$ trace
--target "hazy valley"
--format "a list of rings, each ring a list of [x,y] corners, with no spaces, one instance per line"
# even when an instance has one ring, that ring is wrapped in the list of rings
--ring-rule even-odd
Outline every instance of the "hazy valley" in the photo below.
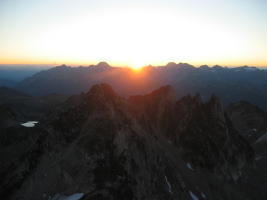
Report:
[[[244,199],[265,199],[267,194],[265,189],[267,185],[267,148],[267,104],[267,71],[251,67],[228,68],[217,66],[212,67],[202,66],[198,68],[184,63],[173,63],[160,67],[147,66],[139,70],[127,68],[114,68],[104,62],[94,66],[73,68],[64,65],[41,71],[15,83],[0,87],[1,175],[2,179],[0,187],[1,199],[44,199],[48,200],[77,199],[85,200],[98,199]],[[34,127],[23,127],[20,122],[39,121]]]
[[[220,98],[224,107],[231,103],[243,100],[247,101],[258,106],[267,112],[267,70],[263,70],[253,67],[246,66],[242,67],[230,68],[218,66],[209,67],[205,65],[197,67],[184,63],[169,63],[165,66],[154,67],[150,66],[144,67],[139,71],[129,68],[110,67],[106,62],[102,62],[97,65],[93,65],[86,67],[72,67],[64,65],[41,71],[14,84],[12,88],[33,96],[47,95],[53,93],[69,95],[78,94],[86,91],[95,84],[103,83],[107,83],[113,87],[121,96],[128,97],[134,94],[146,94],[164,85],[171,85],[174,89],[176,93],[176,97],[180,98],[188,94],[195,95],[199,93],[204,101],[207,101],[213,93],[217,94]],[[1,78],[8,78],[3,75]]]

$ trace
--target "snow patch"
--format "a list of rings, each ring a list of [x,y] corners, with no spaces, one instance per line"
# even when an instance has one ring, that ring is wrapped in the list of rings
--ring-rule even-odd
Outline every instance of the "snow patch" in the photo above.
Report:
[[[266,140],[267,140],[267,131],[253,143],[253,145],[257,143],[262,142]]]
[[[201,194],[203,198],[205,198],[207,197],[202,193]],[[196,188],[199,192],[199,188],[197,187]]]
[[[171,141],[167,141],[171,144],[172,144]]]
[[[196,196],[190,191],[190,196],[191,196],[193,200],[198,200],[198,197]]]
[[[257,131],[257,130],[258,129],[254,128],[250,130]]]
[[[193,169],[190,163],[188,161],[187,166],[189,169],[193,170]]]
[[[20,125],[23,125],[21,126],[30,127],[34,127],[37,122],[38,124],[38,121],[29,121]]]
[[[77,193],[72,195],[71,195],[64,198],[63,200],[78,200],[85,194],[81,193]]]
[[[85,194],[83,193],[76,193],[69,196],[66,196],[58,194],[55,195],[51,200],[78,200]],[[49,199],[50,200],[50,197]]]
[[[263,157],[261,155],[260,157],[256,157],[255,160],[259,160]]]
[[[169,193],[173,194],[171,185],[170,184],[165,174],[165,180],[167,184],[169,189]]]

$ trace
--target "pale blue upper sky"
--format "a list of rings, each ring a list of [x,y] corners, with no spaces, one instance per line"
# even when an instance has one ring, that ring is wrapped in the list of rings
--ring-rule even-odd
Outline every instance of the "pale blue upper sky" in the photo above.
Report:
[[[104,0],[93,1],[89,0],[0,0],[0,64],[11,63],[21,63],[26,64],[31,63],[46,64],[55,62],[59,64],[94,64],[100,61],[105,61],[113,65],[129,66],[146,65],[161,65],[171,61],[178,62],[186,62],[196,65],[207,64],[212,65],[217,64],[230,66],[239,65],[267,66],[267,0],[261,0],[173,0],[144,0],[140,1]]]

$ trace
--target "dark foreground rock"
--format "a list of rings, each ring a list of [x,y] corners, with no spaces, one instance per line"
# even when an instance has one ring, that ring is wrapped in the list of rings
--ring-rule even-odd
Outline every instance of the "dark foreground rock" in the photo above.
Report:
[[[240,185],[247,185],[247,193],[255,193],[257,192],[260,197],[258,199],[267,199],[267,190],[266,192],[267,184],[267,130],[267,113],[260,109],[260,108],[245,101],[241,101],[229,105],[225,110],[232,122],[234,126],[251,145],[253,147],[255,154],[255,161],[252,166],[245,166],[244,171],[249,176],[243,176],[239,179]]]
[[[173,89],[169,86],[162,87],[145,96],[133,96],[128,99],[118,96],[108,84],[100,84],[92,87],[88,93],[69,99],[65,104],[55,107],[46,114],[36,131],[37,138],[42,138],[34,149],[38,149],[38,156],[34,156],[34,163],[30,158],[26,162],[35,164],[25,176],[17,188],[10,193],[4,191],[8,199],[57,199],[62,195],[70,195],[76,193],[85,193],[81,200],[104,199],[225,199],[250,199],[262,197],[253,193],[246,194],[246,186],[240,185],[238,181],[248,173],[244,174],[243,168],[251,165],[254,159],[254,152],[249,143],[236,132],[227,116],[223,113],[219,99],[214,94],[207,103],[202,103],[199,94],[194,97],[188,96],[176,101]],[[31,151],[28,155],[37,155]]]

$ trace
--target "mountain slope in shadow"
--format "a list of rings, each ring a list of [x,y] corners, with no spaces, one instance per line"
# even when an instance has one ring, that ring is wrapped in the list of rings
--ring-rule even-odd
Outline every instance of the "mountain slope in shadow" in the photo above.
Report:
[[[29,163],[33,162],[35,167],[25,176],[20,188],[12,194],[10,198],[32,199],[49,198],[62,195],[69,195],[75,193],[84,193],[83,200],[90,199],[191,199],[195,196],[199,199],[251,199],[254,193],[246,193],[246,187],[237,183],[243,175],[243,168],[254,161],[254,153],[249,143],[240,136],[234,129],[230,121],[223,111],[219,98],[214,94],[207,103],[203,103],[199,94],[194,97],[188,96],[176,101],[174,90],[171,86],[164,86],[146,95],[131,96],[127,99],[116,94],[108,84],[99,84],[93,86],[88,93],[77,96],[73,96],[65,103],[51,109],[44,117],[34,135],[44,137],[38,146],[41,153],[34,161],[28,160]]]

